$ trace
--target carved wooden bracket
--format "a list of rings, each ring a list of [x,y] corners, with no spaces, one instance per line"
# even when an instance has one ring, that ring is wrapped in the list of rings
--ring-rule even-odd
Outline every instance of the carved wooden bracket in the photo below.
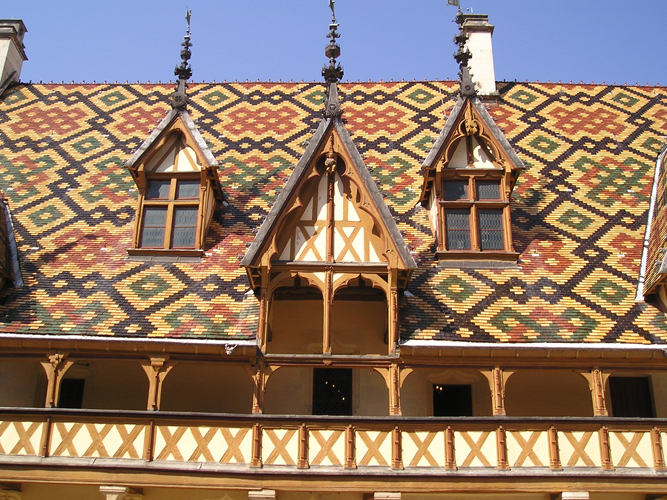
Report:
[[[168,356],[155,356],[146,361],[142,362],[142,366],[149,380],[149,392],[147,405],[147,409],[155,411],[159,410],[161,401],[162,387],[164,380],[174,366],[174,363],[168,363]]]
[[[45,408],[51,408],[56,406],[59,396],[61,381],[67,371],[75,362],[67,360],[68,353],[53,353],[48,355],[48,361],[41,361],[40,363],[45,371],[47,378],[47,390],[45,404]]]

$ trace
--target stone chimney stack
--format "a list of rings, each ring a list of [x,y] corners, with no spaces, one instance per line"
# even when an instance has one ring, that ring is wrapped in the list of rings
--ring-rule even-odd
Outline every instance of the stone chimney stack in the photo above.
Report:
[[[499,96],[496,87],[492,42],[492,35],[495,27],[489,23],[487,14],[463,14],[464,21],[462,27],[462,32],[468,35],[468,39],[466,47],[472,55],[472,57],[469,62],[469,66],[473,81],[476,85],[478,95],[482,98],[495,98]]]
[[[0,94],[12,83],[18,81],[23,63],[27,58],[23,41],[24,36],[27,30],[22,20],[16,20],[0,19]]]

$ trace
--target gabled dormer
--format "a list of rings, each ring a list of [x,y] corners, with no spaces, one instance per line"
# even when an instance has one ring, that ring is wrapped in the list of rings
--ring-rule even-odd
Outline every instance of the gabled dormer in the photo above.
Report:
[[[242,262],[246,268],[252,287],[260,299],[258,342],[264,352],[299,354],[379,354],[393,352],[398,341],[398,295],[404,290],[416,265],[401,237],[394,220],[342,121],[336,82],[342,77],[342,68],[334,61],[341,51],[335,41],[337,24],[332,22],[331,40],[326,52],[331,64],[322,70],[327,83],[327,97],[323,118],[302,157],[275,203]]]
[[[225,200],[218,176],[218,164],[189,115],[187,110],[186,81],[191,75],[191,70],[187,62],[190,56],[189,29],[181,53],[183,63],[174,71],[179,77],[178,87],[171,99],[171,110],[147,139],[125,164],[135,181],[139,194],[132,245],[128,251],[129,255],[151,258],[156,256],[169,257],[198,257],[203,256],[207,232],[216,207]]]
[[[461,85],[460,94],[438,138],[423,164],[424,181],[420,198],[422,205],[428,209],[432,231],[437,243],[437,257],[443,260],[516,260],[518,254],[513,250],[510,205],[511,194],[519,174],[524,166],[478,97],[467,66],[470,53],[463,48],[467,37],[463,32],[456,38],[460,46],[456,57],[461,65]]]

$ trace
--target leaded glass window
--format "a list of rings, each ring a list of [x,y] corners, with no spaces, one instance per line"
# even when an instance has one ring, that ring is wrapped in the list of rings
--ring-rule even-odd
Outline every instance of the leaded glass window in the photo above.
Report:
[[[470,225],[470,209],[452,209],[446,211],[447,244],[449,250],[471,250]]]
[[[479,209],[478,211],[480,238],[480,244],[481,250],[504,250],[504,245],[503,220],[502,215],[502,209]]]

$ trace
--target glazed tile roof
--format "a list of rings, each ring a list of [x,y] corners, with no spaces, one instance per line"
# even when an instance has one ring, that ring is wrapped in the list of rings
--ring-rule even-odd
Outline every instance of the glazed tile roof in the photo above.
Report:
[[[229,203],[214,216],[203,263],[156,264],[126,260],[126,250],[131,243],[137,194],[130,175],[122,166],[167,113],[171,85],[148,84],[126,85],[18,85],[6,92],[0,101],[0,185],[10,202],[25,287],[7,292],[0,310],[0,333],[230,339],[254,339],[258,310],[240,261],[317,126],[324,97],[322,83],[191,84],[189,112],[220,165],[220,179]],[[656,306],[634,301],[655,161],[667,128],[667,88],[515,83],[500,84],[501,102],[489,111],[527,167],[520,177],[511,203],[515,248],[521,254],[517,269],[443,269],[433,258],[433,242],[425,209],[415,206],[421,189],[420,167],[445,122],[445,113],[454,105],[454,82],[343,83],[343,118],[419,265],[401,307],[402,339],[513,342],[667,342],[667,322]]]

